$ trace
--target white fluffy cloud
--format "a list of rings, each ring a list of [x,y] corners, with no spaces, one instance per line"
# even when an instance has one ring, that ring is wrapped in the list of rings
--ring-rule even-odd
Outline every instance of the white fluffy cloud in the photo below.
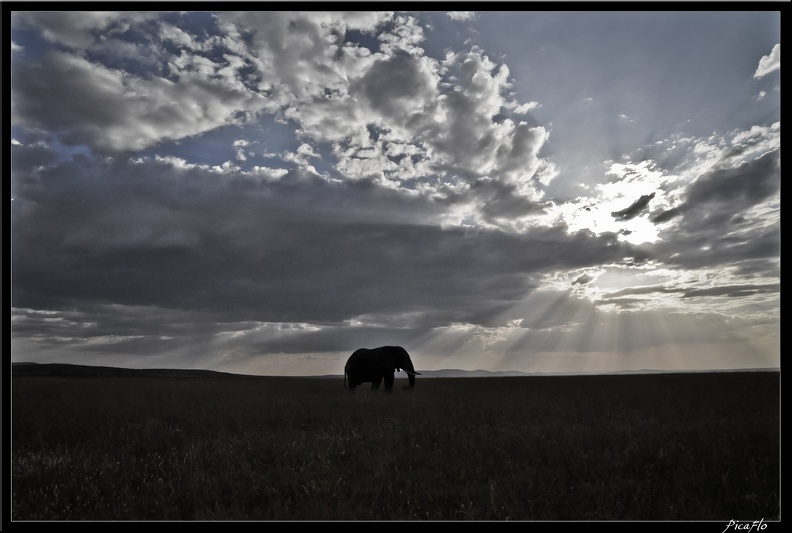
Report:
[[[178,81],[160,77],[147,78],[105,66],[67,52],[51,52],[37,64],[21,65],[16,69],[15,94],[12,104],[12,117],[16,124],[57,132],[63,140],[72,144],[84,144],[101,152],[119,152],[142,149],[166,139],[180,139],[198,134],[235,121],[240,112],[256,112],[267,106],[264,97],[248,92],[240,83],[229,83],[227,79],[217,75],[220,66],[204,58],[190,56],[184,53],[172,62]]]
[[[770,73],[780,69],[780,44],[776,44],[771,51],[769,55],[764,56],[760,59],[759,64],[754,74],[754,78],[760,78]]]
[[[426,56],[422,48],[423,30],[413,17],[380,12],[355,14],[258,12],[218,14],[218,27],[225,32],[206,39],[165,21],[153,27],[162,39],[178,47],[170,54],[159,48],[153,55],[160,63],[138,74],[101,62],[102,53],[125,47],[131,56],[137,49],[111,32],[101,37],[94,30],[105,30],[121,20],[127,28],[137,21],[113,14],[95,14],[76,25],[59,26],[49,17],[26,19],[70,44],[80,42],[81,52],[52,52],[36,63],[23,64],[16,70],[13,115],[16,123],[59,133],[64,141],[107,153],[140,150],[164,141],[188,138],[227,124],[241,123],[261,112],[295,122],[300,138],[315,144],[327,143],[338,160],[337,169],[353,180],[374,176],[394,184],[415,179],[440,185],[445,189],[455,176],[473,186],[479,177],[505,184],[509,196],[525,196],[524,200],[510,199],[511,205],[540,197],[530,180],[543,165],[537,154],[549,135],[544,128],[502,116],[513,109],[519,116],[537,104],[518,104],[504,95],[510,87],[508,67],[494,63],[479,49],[450,54],[441,61]],[[457,204],[467,198],[493,212],[497,202],[492,195],[478,196],[487,187],[458,188]],[[388,22],[388,30],[378,34],[378,50],[344,39],[350,30],[370,34]]]

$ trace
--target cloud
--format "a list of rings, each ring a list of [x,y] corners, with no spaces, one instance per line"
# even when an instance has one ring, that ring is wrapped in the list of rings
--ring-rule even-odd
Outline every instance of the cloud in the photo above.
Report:
[[[183,139],[236,121],[238,112],[255,112],[268,105],[263,97],[250,93],[241,85],[208,78],[203,69],[215,72],[220,66],[204,59],[174,81],[163,78],[143,78],[98,64],[65,52],[49,52],[38,62],[15,65],[13,84],[12,119],[19,125],[58,133],[65,142],[76,145],[84,144],[101,153],[109,153],[143,149],[168,139]]]
[[[467,11],[451,11],[446,13],[448,17],[454,20],[463,21],[470,20],[475,18],[475,12]]]
[[[760,59],[759,64],[754,74],[753,78],[760,78],[765,76],[770,73],[780,69],[780,44],[776,44],[771,51],[769,55],[764,56]]]
[[[703,289],[694,289],[686,292],[684,296],[686,298],[705,296],[718,296],[739,297],[750,296],[765,293],[780,293],[780,284],[772,284],[770,285],[753,285],[721,286]]]
[[[684,202],[673,209],[675,214],[684,216],[679,226],[690,232],[707,232],[714,228],[730,222],[740,224],[739,216],[750,208],[778,193],[780,186],[780,155],[778,150],[774,150],[752,160],[738,165],[713,169],[703,174],[687,189]]]
[[[445,196],[453,177],[464,179],[469,187],[455,187],[455,203],[482,206],[482,220],[491,220],[497,210],[505,217],[531,213],[542,197],[534,178],[551,167],[537,155],[549,136],[545,128],[498,117],[511,108],[519,116],[537,103],[519,105],[507,98],[509,69],[495,63],[477,49],[448,55],[442,62],[426,56],[419,46],[424,37],[416,18],[382,12],[355,15],[280,13],[221,13],[216,20],[217,35],[209,38],[162,21],[154,27],[163,39],[181,48],[147,48],[121,40],[118,30],[93,39],[94,30],[112,28],[122,19],[127,28],[147,21],[149,17],[97,16],[75,28],[75,35],[58,37],[76,42],[89,53],[50,52],[38,60],[15,66],[12,109],[15,124],[56,133],[62,141],[107,154],[145,149],[168,141],[181,140],[230,124],[242,124],[260,114],[271,114],[297,123],[299,136],[313,144],[326,142],[337,159],[336,169],[347,178],[358,179],[376,176],[394,185],[419,180],[423,194]],[[371,32],[390,20],[389,30],[379,34],[379,52],[345,41],[347,31]],[[149,57],[148,63],[135,62],[134,72],[110,65],[121,57]],[[51,32],[56,23],[49,18],[29,18],[25,22]],[[500,182],[491,186],[473,186],[481,178]],[[510,199],[490,193],[495,189],[509,191]],[[237,161],[249,161],[245,153],[237,149]],[[542,180],[552,179],[553,172],[545,172]],[[286,158],[302,165],[297,155]]]
[[[398,186],[418,180],[421,192],[446,199],[450,193],[456,203],[483,204],[483,219],[492,220],[492,213],[504,206],[500,195],[481,197],[473,185],[480,177],[499,181],[495,187],[511,191],[510,206],[524,205],[523,214],[532,212],[541,195],[531,179],[549,166],[537,156],[549,133],[544,128],[510,120],[493,121],[502,111],[516,108],[524,113],[535,104],[517,105],[503,95],[509,87],[507,66],[494,63],[479,50],[449,55],[441,62],[427,57],[419,47],[424,35],[413,17],[394,17],[392,30],[380,35],[381,50],[373,54],[366,48],[352,45],[330,31],[340,23],[328,15],[335,22],[318,27],[315,21],[301,21],[295,34],[287,38],[296,41],[289,54],[304,50],[291,60],[265,60],[276,55],[273,43],[285,21],[273,16],[264,20],[236,17],[231,20],[241,28],[255,28],[258,70],[263,80],[278,73],[280,80],[271,84],[289,98],[283,115],[299,125],[302,136],[316,143],[328,142],[337,160],[335,168],[347,178],[358,179],[374,176]],[[448,188],[454,178],[465,180],[468,186]],[[323,43],[328,41],[336,42],[329,52]],[[299,83],[291,82],[297,76],[306,78]],[[382,22],[370,21],[368,30]],[[510,208],[502,216],[520,211]],[[321,37],[322,47],[315,43]]]
[[[514,113],[519,114],[525,114],[532,110],[540,106],[537,102],[530,102],[525,104],[520,105],[514,108]]]
[[[780,223],[777,210],[780,190],[780,151],[776,148],[758,157],[729,165],[716,167],[701,174],[683,193],[683,202],[658,214],[654,219],[654,223],[675,222],[662,233],[663,241],[657,245],[655,252],[666,258],[666,263],[692,268],[705,268],[729,265],[741,268],[747,262],[757,268],[757,262],[763,262],[761,269],[770,275],[778,271],[777,257],[780,252]]]
[[[649,203],[655,196],[655,192],[648,195],[642,195],[641,197],[628,207],[622,210],[611,213],[614,218],[622,220],[629,220],[633,218],[643,211]]]
[[[469,187],[470,195],[476,198],[481,206],[480,210],[484,220],[491,223],[497,223],[497,219],[509,219],[523,217],[533,214],[544,213],[544,208],[547,204],[533,201],[518,192],[516,185],[487,178],[480,178]]]
[[[579,284],[584,285],[590,282],[594,279],[593,277],[587,274],[583,274],[574,281],[573,284]]]
[[[352,96],[359,95],[370,105],[371,109],[382,117],[392,127],[407,127],[414,114],[421,114],[437,96],[436,81],[428,63],[405,53],[399,53],[376,61],[366,73],[349,88]]]
[[[156,15],[138,12],[82,12],[60,11],[46,12],[31,11],[13,13],[14,23],[20,27],[30,27],[39,29],[43,37],[50,41],[78,49],[84,49],[95,43],[110,26],[117,22],[122,23],[135,21],[139,22]]]
[[[330,182],[316,175],[293,173],[272,181],[230,168],[214,170],[163,159],[132,163],[69,161],[47,167],[21,168],[39,148],[14,146],[18,180],[13,236],[14,307],[57,310],[93,305],[110,305],[181,310],[204,307],[201,301],[212,302],[212,318],[221,322],[255,321],[337,324],[361,315],[382,314],[392,317],[419,312],[433,325],[484,321],[503,305],[521,298],[533,286],[527,273],[590,264],[636,254],[608,236],[595,237],[584,232],[568,236],[563,228],[538,229],[518,236],[493,230],[445,229],[436,224],[441,213],[436,204],[421,196],[406,196],[372,181]]]

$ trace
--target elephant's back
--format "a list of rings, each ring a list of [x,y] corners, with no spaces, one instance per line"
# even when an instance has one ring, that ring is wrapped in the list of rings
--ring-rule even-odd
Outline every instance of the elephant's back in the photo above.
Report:
[[[347,364],[353,363],[358,360],[366,360],[371,354],[372,350],[365,348],[361,348],[354,351],[348,359]]]

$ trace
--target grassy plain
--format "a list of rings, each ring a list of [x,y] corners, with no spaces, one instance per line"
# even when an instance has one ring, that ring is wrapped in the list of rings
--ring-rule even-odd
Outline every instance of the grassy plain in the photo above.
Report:
[[[343,389],[342,379],[292,378],[228,379],[14,377],[12,381],[12,520],[194,520],[546,520],[678,521],[780,520],[780,381],[778,372],[619,376],[419,379],[413,391],[404,392],[398,379],[393,394],[373,393],[364,386],[351,395]]]

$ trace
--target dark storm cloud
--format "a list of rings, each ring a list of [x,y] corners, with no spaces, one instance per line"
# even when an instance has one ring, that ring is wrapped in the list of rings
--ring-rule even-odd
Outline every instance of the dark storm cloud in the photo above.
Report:
[[[648,195],[642,195],[641,197],[628,207],[622,210],[611,213],[614,218],[622,220],[629,220],[635,217],[643,211],[649,203],[655,196],[655,192]]]
[[[492,222],[504,218],[515,218],[533,214],[543,213],[546,205],[529,199],[518,193],[516,185],[487,178],[481,178],[473,182],[469,190],[470,195],[480,202],[482,214],[485,220]]]
[[[682,214],[683,210],[681,207],[676,207],[664,211],[652,218],[652,222],[657,224],[666,222]]]
[[[14,307],[58,311],[85,306],[118,305],[134,307],[201,311],[215,322],[296,321],[336,324],[359,315],[419,313],[429,325],[446,325],[452,322],[485,322],[505,304],[518,300],[534,287],[527,274],[563,267],[578,267],[616,260],[636,253],[610,235],[598,237],[586,232],[568,236],[563,228],[541,228],[519,235],[484,229],[445,228],[429,223],[437,213],[435,204],[419,197],[409,198],[371,182],[331,182],[315,176],[293,173],[273,182],[231,172],[223,174],[196,167],[182,169],[165,162],[93,162],[80,159],[40,170],[15,168],[17,179],[13,232]],[[140,323],[141,332],[153,326],[148,320]]]
[[[752,160],[736,166],[713,170],[699,177],[689,189],[686,204],[711,204],[715,203],[723,205],[753,205],[766,198],[778,191],[780,174],[779,175],[780,150],[775,149]]]
[[[657,216],[654,222],[664,222],[675,216],[682,216],[681,226],[685,231],[694,232],[707,231],[722,224],[740,223],[736,215],[741,214],[747,209],[770,197],[780,190],[780,150],[775,149],[752,160],[738,165],[714,169],[700,176],[688,189],[682,204]]]
[[[771,198],[780,191],[780,151],[775,149],[747,162],[731,167],[715,169],[700,176],[689,188],[683,201],[680,205],[657,216],[653,221],[660,222],[678,218],[678,223],[664,233],[663,242],[656,244],[656,253],[666,257],[669,264],[693,268],[718,265],[739,265],[743,262],[751,262],[751,268],[772,271],[772,264],[780,254],[780,226],[776,224],[756,224],[749,213],[751,208]],[[764,267],[756,267],[759,259],[766,259]]]
[[[680,289],[672,289],[662,286],[646,286],[643,287],[624,289],[607,294],[604,298],[612,298],[629,295],[653,294],[658,293],[669,293],[680,292]]]
[[[737,297],[750,296],[768,293],[776,293],[780,292],[780,284],[773,284],[769,285],[733,285],[721,286],[703,289],[693,289],[685,292],[684,297],[689,298],[707,296],[720,296]]]

